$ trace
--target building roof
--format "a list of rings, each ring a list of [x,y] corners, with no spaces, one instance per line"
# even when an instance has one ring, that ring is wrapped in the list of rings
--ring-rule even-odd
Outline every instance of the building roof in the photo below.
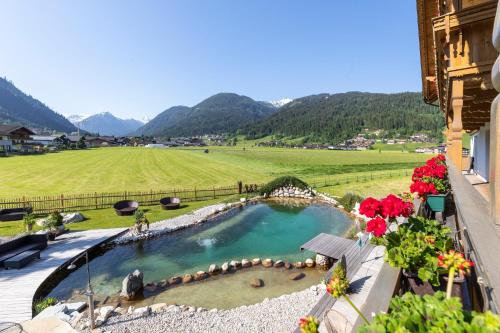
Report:
[[[34,132],[27,128],[23,126],[19,125],[1,125],[0,123],[0,135],[9,135],[22,133],[24,134],[31,135],[35,134]]]
[[[418,31],[419,35],[421,65],[422,89],[424,100],[429,103],[436,101],[438,97],[436,82],[436,70],[433,33],[432,18],[438,16],[438,6],[436,1],[417,0]]]

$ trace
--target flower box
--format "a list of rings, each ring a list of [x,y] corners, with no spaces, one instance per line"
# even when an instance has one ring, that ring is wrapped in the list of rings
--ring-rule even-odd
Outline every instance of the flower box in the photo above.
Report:
[[[426,204],[429,209],[434,212],[444,212],[445,210],[446,199],[448,195],[448,193],[444,194],[438,194],[434,195],[432,194],[428,194],[426,198]]]

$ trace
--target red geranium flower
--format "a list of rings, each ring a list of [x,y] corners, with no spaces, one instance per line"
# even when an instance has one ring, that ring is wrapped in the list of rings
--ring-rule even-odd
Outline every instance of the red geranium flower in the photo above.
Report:
[[[409,217],[414,211],[414,206],[412,202],[408,201],[404,201],[403,203],[403,207],[401,215],[405,217]]]
[[[376,218],[369,220],[366,225],[366,230],[367,232],[371,232],[376,237],[380,237],[384,235],[387,229],[386,223],[384,219],[380,217],[376,217]]]
[[[367,198],[361,202],[359,210],[360,214],[367,216],[367,217],[372,218],[379,214],[381,210],[381,202],[374,198],[370,197]]]
[[[381,204],[382,208],[381,213],[380,215],[385,218],[389,217],[390,218],[395,218],[402,215],[403,210],[404,208],[404,204],[402,199],[390,193],[387,197],[381,200]]]

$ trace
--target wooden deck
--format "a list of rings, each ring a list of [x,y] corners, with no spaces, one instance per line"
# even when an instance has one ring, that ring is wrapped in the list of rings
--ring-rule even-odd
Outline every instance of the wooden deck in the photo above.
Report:
[[[0,270],[0,322],[21,322],[32,318],[32,304],[34,295],[38,288],[48,277],[62,266],[66,266],[75,257],[84,251],[99,245],[104,242],[120,234],[126,230],[125,228],[116,228],[114,229],[93,230],[67,233],[59,237],[56,242],[50,242],[48,247],[41,252],[41,259],[33,262],[21,269],[4,270]]]
[[[340,259],[342,255],[346,253],[347,250],[354,246],[356,242],[352,240],[336,236],[324,233],[321,233],[300,247],[301,250],[307,250],[315,252],[322,255],[336,259]]]
[[[347,278],[351,281],[368,256],[373,251],[374,246],[367,244],[360,249],[355,241],[335,236],[322,233],[303,245],[300,249],[306,249],[317,252],[313,249],[323,251],[318,253],[337,259],[340,259],[344,255],[346,259],[346,264]],[[317,318],[322,319],[326,311],[330,309],[336,301],[335,299],[325,292],[321,298],[308,314]],[[336,264],[326,273],[325,280],[329,280]],[[299,333],[300,331],[298,327],[294,332]]]

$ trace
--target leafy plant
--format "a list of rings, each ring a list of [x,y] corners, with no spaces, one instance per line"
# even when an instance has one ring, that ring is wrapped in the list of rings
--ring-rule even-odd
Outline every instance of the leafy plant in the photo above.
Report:
[[[343,206],[346,211],[350,212],[354,208],[355,204],[359,202],[359,203],[363,201],[363,197],[357,194],[351,192],[347,192],[338,200],[341,205]]]
[[[26,231],[29,232],[31,231],[33,226],[36,222],[35,216],[32,214],[26,214],[23,219],[23,224],[25,228]]]
[[[34,307],[35,311],[37,314],[41,312],[45,309],[51,306],[55,305],[59,302],[57,298],[52,297],[48,297],[36,303]]]
[[[136,228],[138,232],[141,232],[143,224],[144,225],[146,225],[149,230],[149,221],[146,216],[144,211],[140,209],[139,209],[135,211],[134,215]]]
[[[57,211],[53,211],[55,212],[50,213],[46,221],[45,226],[47,229],[52,230],[57,229],[58,227],[63,225],[63,216]]]
[[[392,298],[388,313],[381,313],[376,315],[371,323],[360,328],[358,332],[363,333],[422,332],[420,333],[433,332],[455,332],[457,333],[468,332],[484,333],[489,332],[499,332],[500,328],[500,317],[489,312],[484,313],[470,312],[464,311],[459,298],[454,298],[446,299],[444,292],[437,292],[433,296],[427,295],[423,297],[407,293],[400,297]]]
[[[308,188],[308,184],[296,177],[290,176],[284,176],[277,178],[264,185],[260,190],[260,194],[263,195],[267,193],[268,194],[279,188],[289,186],[297,187],[303,190]]]

